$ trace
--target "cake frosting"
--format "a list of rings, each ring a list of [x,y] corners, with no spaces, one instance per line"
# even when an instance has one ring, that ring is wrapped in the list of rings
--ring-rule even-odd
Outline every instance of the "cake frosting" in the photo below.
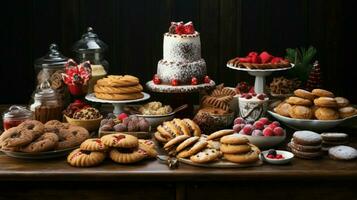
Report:
[[[164,34],[163,45],[163,59],[158,62],[157,71],[157,75],[160,80],[161,84],[170,85],[174,79],[180,85],[191,85],[193,82],[194,77],[195,79],[194,84],[200,84],[204,83],[207,72],[205,60],[201,58],[201,49],[200,34],[194,30],[192,22],[184,24],[181,22],[173,22],[168,32]]]

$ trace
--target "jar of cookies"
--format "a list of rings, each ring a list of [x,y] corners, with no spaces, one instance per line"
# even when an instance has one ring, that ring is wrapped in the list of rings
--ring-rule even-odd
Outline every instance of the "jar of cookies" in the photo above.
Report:
[[[39,88],[36,92],[34,96],[33,102],[30,106],[30,110],[34,113],[34,118],[39,121],[43,123],[45,123],[50,120],[57,120],[62,121],[62,116],[63,104],[61,100],[61,98],[52,88],[49,82],[47,80],[42,83],[41,84]]]
[[[47,54],[46,55],[42,57],[37,59],[34,64],[36,75],[37,73],[37,87],[35,88],[39,88],[40,84],[47,80],[50,84],[53,90],[54,90],[61,96],[62,100],[64,100],[68,94],[65,85],[62,80],[62,75],[60,74],[64,72],[66,62],[67,62],[68,58],[64,56],[59,52],[58,47],[57,45],[53,43],[49,46],[49,50]]]
[[[86,33],[82,35],[82,38],[73,45],[73,50],[76,54],[77,63],[81,63],[86,61],[90,61],[91,66],[92,70],[92,77],[89,82],[88,89],[88,93],[93,93],[93,88],[97,80],[103,78],[107,73],[109,67],[109,63],[104,59],[104,54],[107,49],[107,45],[102,41],[100,40],[91,27],[88,27]]]
[[[17,126],[23,122],[28,119],[33,119],[33,113],[29,110],[26,108],[22,106],[12,105],[3,115],[3,126],[4,130],[6,130]]]

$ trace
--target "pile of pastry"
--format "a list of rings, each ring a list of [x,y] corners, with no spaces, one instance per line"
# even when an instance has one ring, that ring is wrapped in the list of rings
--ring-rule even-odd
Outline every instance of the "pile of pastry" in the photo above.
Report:
[[[148,158],[155,158],[157,154],[155,148],[155,144],[150,140],[143,140],[127,134],[118,133],[114,134],[106,135],[100,138],[96,138],[88,139],[81,144],[80,148],[76,149],[69,154],[67,158],[67,162],[72,166],[77,167],[89,167],[98,165],[103,162],[105,158],[109,155],[110,159],[117,163],[126,164],[135,163]]]
[[[26,120],[16,127],[11,128],[5,131],[0,137],[0,145],[2,150],[7,151],[12,151],[32,153],[45,152],[53,150],[58,150],[71,148],[77,146],[89,137],[89,132],[85,128],[78,126],[72,125],[55,120],[49,121],[45,124],[35,120]]]
[[[176,119],[170,120],[172,121],[167,121],[157,127],[157,131],[154,134],[155,139],[160,142],[162,143],[166,143],[170,140],[176,137],[181,135],[194,136],[200,136],[201,134],[201,130],[200,128],[195,122],[188,118],[182,119],[174,118]]]
[[[139,79],[136,77],[129,75],[120,76],[122,75],[109,75],[109,76],[105,78],[99,79],[94,87],[94,93],[96,97],[96,98],[100,99],[111,100],[128,100],[139,99],[143,97],[143,94],[141,93],[143,89],[142,85],[139,83]]]
[[[357,110],[353,107],[349,105],[349,100],[343,97],[337,97],[331,92],[326,90],[320,89],[315,89],[310,92],[302,89],[298,89],[294,91],[294,96],[289,97],[282,102],[274,108],[274,112],[280,115],[297,119],[307,119],[330,120],[336,120],[336,119],[349,117],[357,114]]]
[[[207,135],[195,136],[183,135],[179,135],[170,140],[164,145],[164,149],[169,153],[167,154],[181,158],[189,159],[195,163],[208,163],[218,161],[222,158],[230,162],[242,164],[253,163],[259,160],[259,156],[260,150],[255,146],[249,143],[248,139],[246,137],[236,134],[234,134],[234,130],[226,129],[228,130],[222,130],[215,132],[208,136]]]

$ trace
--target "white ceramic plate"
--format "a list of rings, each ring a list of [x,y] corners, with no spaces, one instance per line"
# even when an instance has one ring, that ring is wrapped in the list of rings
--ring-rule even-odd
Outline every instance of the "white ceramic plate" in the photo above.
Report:
[[[347,118],[335,120],[318,120],[300,119],[296,119],[283,116],[276,113],[268,109],[268,113],[275,118],[283,123],[287,126],[294,129],[300,130],[304,130],[321,131],[333,128],[339,125],[343,122],[347,120],[351,119],[357,116],[357,115],[352,116]]]
[[[257,162],[245,164],[241,164],[230,162],[226,160],[222,159],[218,161],[214,162],[201,164],[202,163],[195,163],[193,162],[189,159],[182,158],[178,158],[179,161],[186,164],[194,166],[212,168],[237,168],[250,167],[259,166],[263,164],[264,163],[260,160],[257,161]]]
[[[278,150],[276,150],[277,154],[280,154],[285,158],[281,159],[272,159],[267,157],[269,150],[265,151],[263,151],[260,155],[260,159],[268,163],[273,164],[286,164],[290,162],[294,158],[294,154],[288,151]]]

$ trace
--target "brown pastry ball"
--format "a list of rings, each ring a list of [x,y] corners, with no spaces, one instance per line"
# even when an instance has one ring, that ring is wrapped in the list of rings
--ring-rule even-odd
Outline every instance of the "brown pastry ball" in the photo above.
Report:
[[[309,107],[297,105],[295,105],[291,107],[289,114],[292,118],[301,119],[311,119],[312,117],[312,111]]]
[[[334,100],[335,98],[338,107],[340,108],[345,107],[349,105],[349,100],[343,97],[335,97]]]
[[[288,103],[294,105],[309,106],[313,105],[312,104],[312,102],[310,100],[298,97],[290,97],[285,101]]]
[[[329,97],[333,98],[334,96],[335,95],[331,92],[326,90],[320,89],[314,89],[313,91],[312,89],[312,94],[316,95],[314,96],[323,97]]]
[[[353,107],[349,106],[350,107],[345,107],[341,108],[338,110],[339,114],[341,117],[342,118],[344,118],[352,116],[357,114],[357,110]]]
[[[308,99],[312,101],[314,100],[315,96],[316,95],[314,95],[310,92],[302,89],[298,89],[294,91],[294,95],[301,98]]]
[[[339,118],[339,115],[337,111],[335,110],[334,109],[321,107],[322,108],[318,108],[315,112],[315,117],[319,120],[335,120]]]

